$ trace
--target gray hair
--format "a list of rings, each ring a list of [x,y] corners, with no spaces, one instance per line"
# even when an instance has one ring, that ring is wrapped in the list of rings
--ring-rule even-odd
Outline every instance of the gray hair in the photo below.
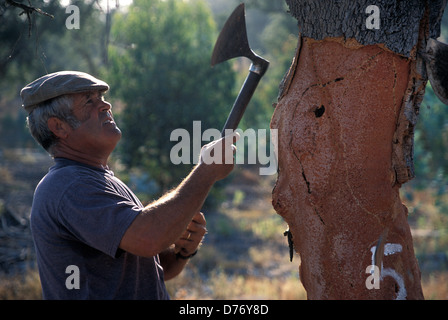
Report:
[[[63,95],[52,99],[42,102],[31,112],[27,118],[27,125],[33,138],[50,154],[52,154],[52,149],[58,140],[57,136],[49,129],[47,123],[50,118],[55,117],[68,123],[71,128],[76,129],[82,123],[73,115],[73,100],[71,96],[67,95]]]

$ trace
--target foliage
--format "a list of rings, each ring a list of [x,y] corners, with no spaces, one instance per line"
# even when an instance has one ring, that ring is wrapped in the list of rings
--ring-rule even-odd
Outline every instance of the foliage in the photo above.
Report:
[[[114,157],[121,159],[127,168],[149,173],[148,180],[156,180],[162,191],[177,183],[190,169],[192,165],[172,165],[169,158],[169,151],[176,142],[169,141],[170,133],[177,128],[184,128],[191,132],[193,120],[202,120],[202,130],[209,128],[221,128],[247,73],[247,66],[238,59],[211,68],[209,64],[212,49],[219,30],[216,26],[215,20],[222,24],[239,1],[208,0],[208,5],[201,0],[183,1],[174,0],[164,1],[135,1],[130,7],[117,9],[112,17],[112,30],[108,29],[107,22],[109,17],[96,0],[70,2],[79,7],[81,19],[79,30],[66,28],[65,23],[68,16],[62,3],[56,0],[34,1],[33,6],[53,15],[54,19],[36,14],[32,15],[32,30],[29,38],[27,21],[18,8],[8,7],[0,12],[0,74],[0,96],[1,144],[9,147],[34,145],[24,123],[25,113],[20,109],[19,91],[27,83],[46,73],[67,69],[85,71],[104,78],[112,85],[108,98],[112,102],[124,136]],[[249,37],[254,50],[269,59],[271,63],[269,70],[261,82],[241,124],[242,128],[268,128],[273,104],[276,100],[278,84],[288,67],[296,44],[294,19],[285,13],[286,5],[274,6],[255,1],[246,5]],[[208,7],[216,8],[213,14]]]
[[[448,178],[448,156],[446,147],[448,146],[448,108],[440,102],[433,92],[432,87],[428,84],[423,102],[421,106],[420,114],[415,137],[416,150],[415,151],[417,176],[423,177],[427,180],[444,179]]]
[[[39,38],[49,33],[60,36],[62,28],[55,28],[62,20],[63,16],[57,14],[54,19],[44,16],[37,16],[33,14],[30,16],[32,28],[29,32],[29,26],[26,15],[20,15],[21,9],[14,7],[3,5],[4,6],[0,12],[0,37],[1,41],[0,52],[0,73],[2,76],[0,80],[0,84],[10,83],[13,78],[25,83],[30,74],[34,75],[35,70],[39,68],[39,59],[32,59],[33,55],[39,56]],[[53,12],[62,11],[58,1],[35,1],[34,6],[38,7],[47,12]]]
[[[9,7],[0,13],[0,75],[1,93],[17,94],[23,85],[46,73],[62,70],[82,70],[96,74],[98,63],[96,53],[101,51],[100,46],[102,42],[97,40],[102,38],[101,33],[105,30],[101,26],[100,12],[96,6],[96,1],[72,1],[80,10],[80,17],[82,17],[82,27],[78,30],[67,29],[65,24],[67,16],[65,9],[58,0],[38,1],[33,1],[33,6],[52,14],[54,18],[35,14],[31,15],[32,28],[30,35],[26,15],[20,15],[21,9]],[[10,89],[5,93],[5,87]]]
[[[273,112],[273,105],[277,100],[279,84],[290,66],[297,45],[296,20],[288,15],[282,10],[276,10],[268,13],[264,30],[258,36],[261,44],[260,53],[270,61],[270,66],[257,92],[254,96],[254,106],[248,109],[244,119],[247,127],[257,128],[258,127],[265,128],[269,127],[269,123]]]
[[[187,2],[171,0],[164,1],[153,0],[149,1],[135,1],[127,13],[116,13],[111,35],[110,64],[106,76],[113,89],[113,95],[120,98],[127,106],[120,115],[120,124],[124,133],[120,151],[124,163],[129,167],[141,166],[147,169],[163,190],[169,188],[190,170],[191,166],[173,165],[170,160],[169,155],[174,143],[170,141],[170,134],[174,129],[183,128],[192,133],[192,122],[200,119],[203,130],[210,128],[220,128],[224,122],[233,100],[234,75],[228,64],[219,65],[211,69],[209,61],[217,31],[209,10],[203,1],[196,0]]]
[[[252,49],[258,54],[270,61],[270,66],[259,85],[245,113],[240,125],[241,129],[252,128],[269,128],[270,119],[273,112],[273,104],[277,101],[278,89],[279,84],[290,65],[295,52],[297,41],[297,21],[287,13],[286,1],[266,1],[252,0],[250,1],[245,1],[248,39]],[[246,64],[242,63],[240,64],[237,83],[241,86],[247,73],[249,61],[245,60]],[[234,5],[227,9],[228,13],[240,2],[234,0]],[[208,0],[215,3],[230,1],[216,0]]]
[[[54,18],[42,15],[31,14],[31,34],[25,14],[20,16],[21,10],[15,7],[4,7],[0,5],[0,125],[0,147],[25,147],[36,146],[25,125],[25,113],[21,107],[19,92],[26,84],[47,73],[63,70],[81,70],[97,75],[102,62],[100,54],[103,46],[102,36],[104,29],[102,20],[100,19],[101,13],[94,0],[84,1],[71,1],[80,8],[81,28],[71,30],[66,28],[65,22],[68,15],[58,0],[41,0],[32,2],[33,6],[51,14]]]

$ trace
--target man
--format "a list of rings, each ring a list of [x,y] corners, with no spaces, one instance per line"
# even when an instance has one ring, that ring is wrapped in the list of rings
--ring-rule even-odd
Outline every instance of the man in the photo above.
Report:
[[[114,121],[110,104],[103,99],[103,93],[110,88],[106,83],[82,72],[64,71],[42,76],[21,90],[23,106],[29,113],[27,120],[31,134],[54,159],[55,164],[36,187],[31,214],[31,228],[36,250],[38,267],[45,299],[169,299],[164,282],[178,275],[191,257],[195,255],[206,231],[206,221],[200,210],[209,191],[215,182],[227,176],[233,168],[233,154],[227,150],[234,150],[237,133],[203,146],[199,163],[176,189],[148,206],[144,207],[130,189],[114,175],[107,165],[108,159],[121,137],[121,132]],[[221,164],[203,160],[211,153],[222,154]]]

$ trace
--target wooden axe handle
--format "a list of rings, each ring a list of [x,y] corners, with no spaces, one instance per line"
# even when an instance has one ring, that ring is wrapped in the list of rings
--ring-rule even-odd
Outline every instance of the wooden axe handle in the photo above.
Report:
[[[233,133],[233,131],[237,128],[240,121],[253,94],[255,91],[262,76],[259,73],[252,71],[252,67],[235,101],[231,111],[222,130],[221,135],[224,136],[226,135],[226,129],[231,129]],[[232,133],[228,130],[227,134]]]

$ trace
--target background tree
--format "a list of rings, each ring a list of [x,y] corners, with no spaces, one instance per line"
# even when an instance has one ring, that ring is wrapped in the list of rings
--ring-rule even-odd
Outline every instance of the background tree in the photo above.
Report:
[[[66,29],[66,19],[70,16],[66,12],[66,8],[58,0],[42,1],[33,1],[33,6],[51,14],[53,18],[34,13],[31,17],[31,30],[26,15],[20,15],[22,10],[4,3],[0,8],[0,119],[4,119],[5,126],[0,126],[0,145],[4,147],[35,146],[33,141],[25,125],[26,114],[20,107],[21,103],[19,94],[24,85],[47,73],[63,70],[78,70],[88,72],[98,76],[102,65],[101,57],[98,53],[102,52],[104,28],[102,20],[103,13],[95,1],[72,1],[80,10],[80,29]]]
[[[256,94],[253,98],[252,107],[247,109],[242,124],[243,127],[257,128],[268,128],[274,104],[278,94],[278,86],[283,76],[290,66],[291,57],[294,53],[297,42],[297,22],[290,15],[286,14],[287,10],[286,2],[280,1],[248,1],[248,14],[247,12],[248,24],[249,40],[263,57],[266,57],[270,62],[269,72],[267,72],[260,84]]]
[[[191,131],[192,120],[201,120],[203,131],[208,127],[220,128],[247,73],[246,61],[236,61],[210,68],[209,63],[212,49],[218,33],[229,13],[240,2],[224,0],[193,1],[189,2],[173,1],[171,5],[148,1],[147,7],[158,8],[158,14],[165,19],[157,18],[157,23],[165,27],[154,27],[155,19],[152,24],[144,21],[140,24],[124,17],[136,15],[132,8],[143,8],[141,2],[136,2],[133,7],[114,7],[115,1],[102,2],[94,1],[70,1],[80,9],[80,29],[67,29],[66,20],[69,16],[64,5],[57,0],[47,1],[33,1],[33,5],[53,15],[54,19],[38,15],[33,16],[31,38],[28,34],[28,22],[19,9],[10,7],[0,12],[0,60],[4,62],[0,80],[0,117],[5,125],[0,126],[0,144],[5,147],[36,146],[24,125],[25,113],[19,108],[20,102],[19,93],[23,85],[46,73],[67,69],[86,71],[94,75],[110,79],[112,89],[107,97],[113,101],[116,114],[122,109],[123,126],[127,128],[123,141],[114,154],[118,158],[123,158],[127,169],[142,169],[148,159],[138,159],[139,151],[129,156],[127,148],[120,148],[128,142],[135,143],[128,150],[134,150],[137,145],[140,151],[148,146],[140,144],[143,132],[135,129],[141,126],[142,118],[129,116],[125,121],[127,111],[122,106],[134,105],[137,97],[129,92],[143,93],[145,104],[151,99],[151,94],[156,92],[154,101],[166,101],[170,107],[152,110],[156,112],[160,109],[155,125],[164,127],[164,135],[157,134],[151,138],[159,141],[155,145],[165,147],[162,158],[169,161],[169,151],[174,144],[166,134],[174,128],[182,127]],[[285,14],[286,6],[277,7],[267,6],[260,2],[253,2],[248,8],[247,21],[250,41],[256,51],[268,56],[271,61],[269,72],[264,78],[241,124],[242,128],[268,128],[272,110],[272,103],[276,100],[278,84],[289,64],[289,58],[294,52],[295,42],[291,40],[295,33],[295,19]],[[154,178],[161,173],[159,183],[167,189],[169,182],[181,178],[189,166],[170,166],[170,171],[166,176],[161,174],[163,168],[156,165],[153,153],[143,153],[142,158],[152,158]],[[126,75],[136,74],[141,81],[146,72],[146,79],[159,79],[151,82],[139,82],[140,88],[133,91]],[[170,13],[170,9],[180,7],[186,11],[177,17]],[[114,24],[113,44],[108,44],[109,32]],[[115,57],[109,67],[108,53]],[[134,29],[140,38],[135,40]],[[132,162],[125,158],[136,158]],[[146,17],[151,13],[141,13]],[[169,43],[170,38],[177,39]],[[146,70],[138,65],[150,68]],[[148,59],[142,62],[137,59]]]
[[[113,89],[114,96],[119,97],[126,105],[119,117],[124,134],[121,145],[121,154],[124,164],[131,167],[143,167],[157,183],[161,192],[176,183],[191,169],[191,165],[173,165],[169,157],[171,148],[178,142],[170,142],[171,132],[178,128],[185,128],[192,134],[193,120],[201,121],[202,130],[209,128],[221,128],[233,102],[234,74],[227,64],[210,68],[210,59],[217,32],[211,13],[204,2],[198,0],[186,2],[171,0],[166,1],[153,0],[149,1],[134,1],[127,13],[116,14],[113,19],[107,78]],[[191,160],[196,159],[197,155],[192,155]]]

